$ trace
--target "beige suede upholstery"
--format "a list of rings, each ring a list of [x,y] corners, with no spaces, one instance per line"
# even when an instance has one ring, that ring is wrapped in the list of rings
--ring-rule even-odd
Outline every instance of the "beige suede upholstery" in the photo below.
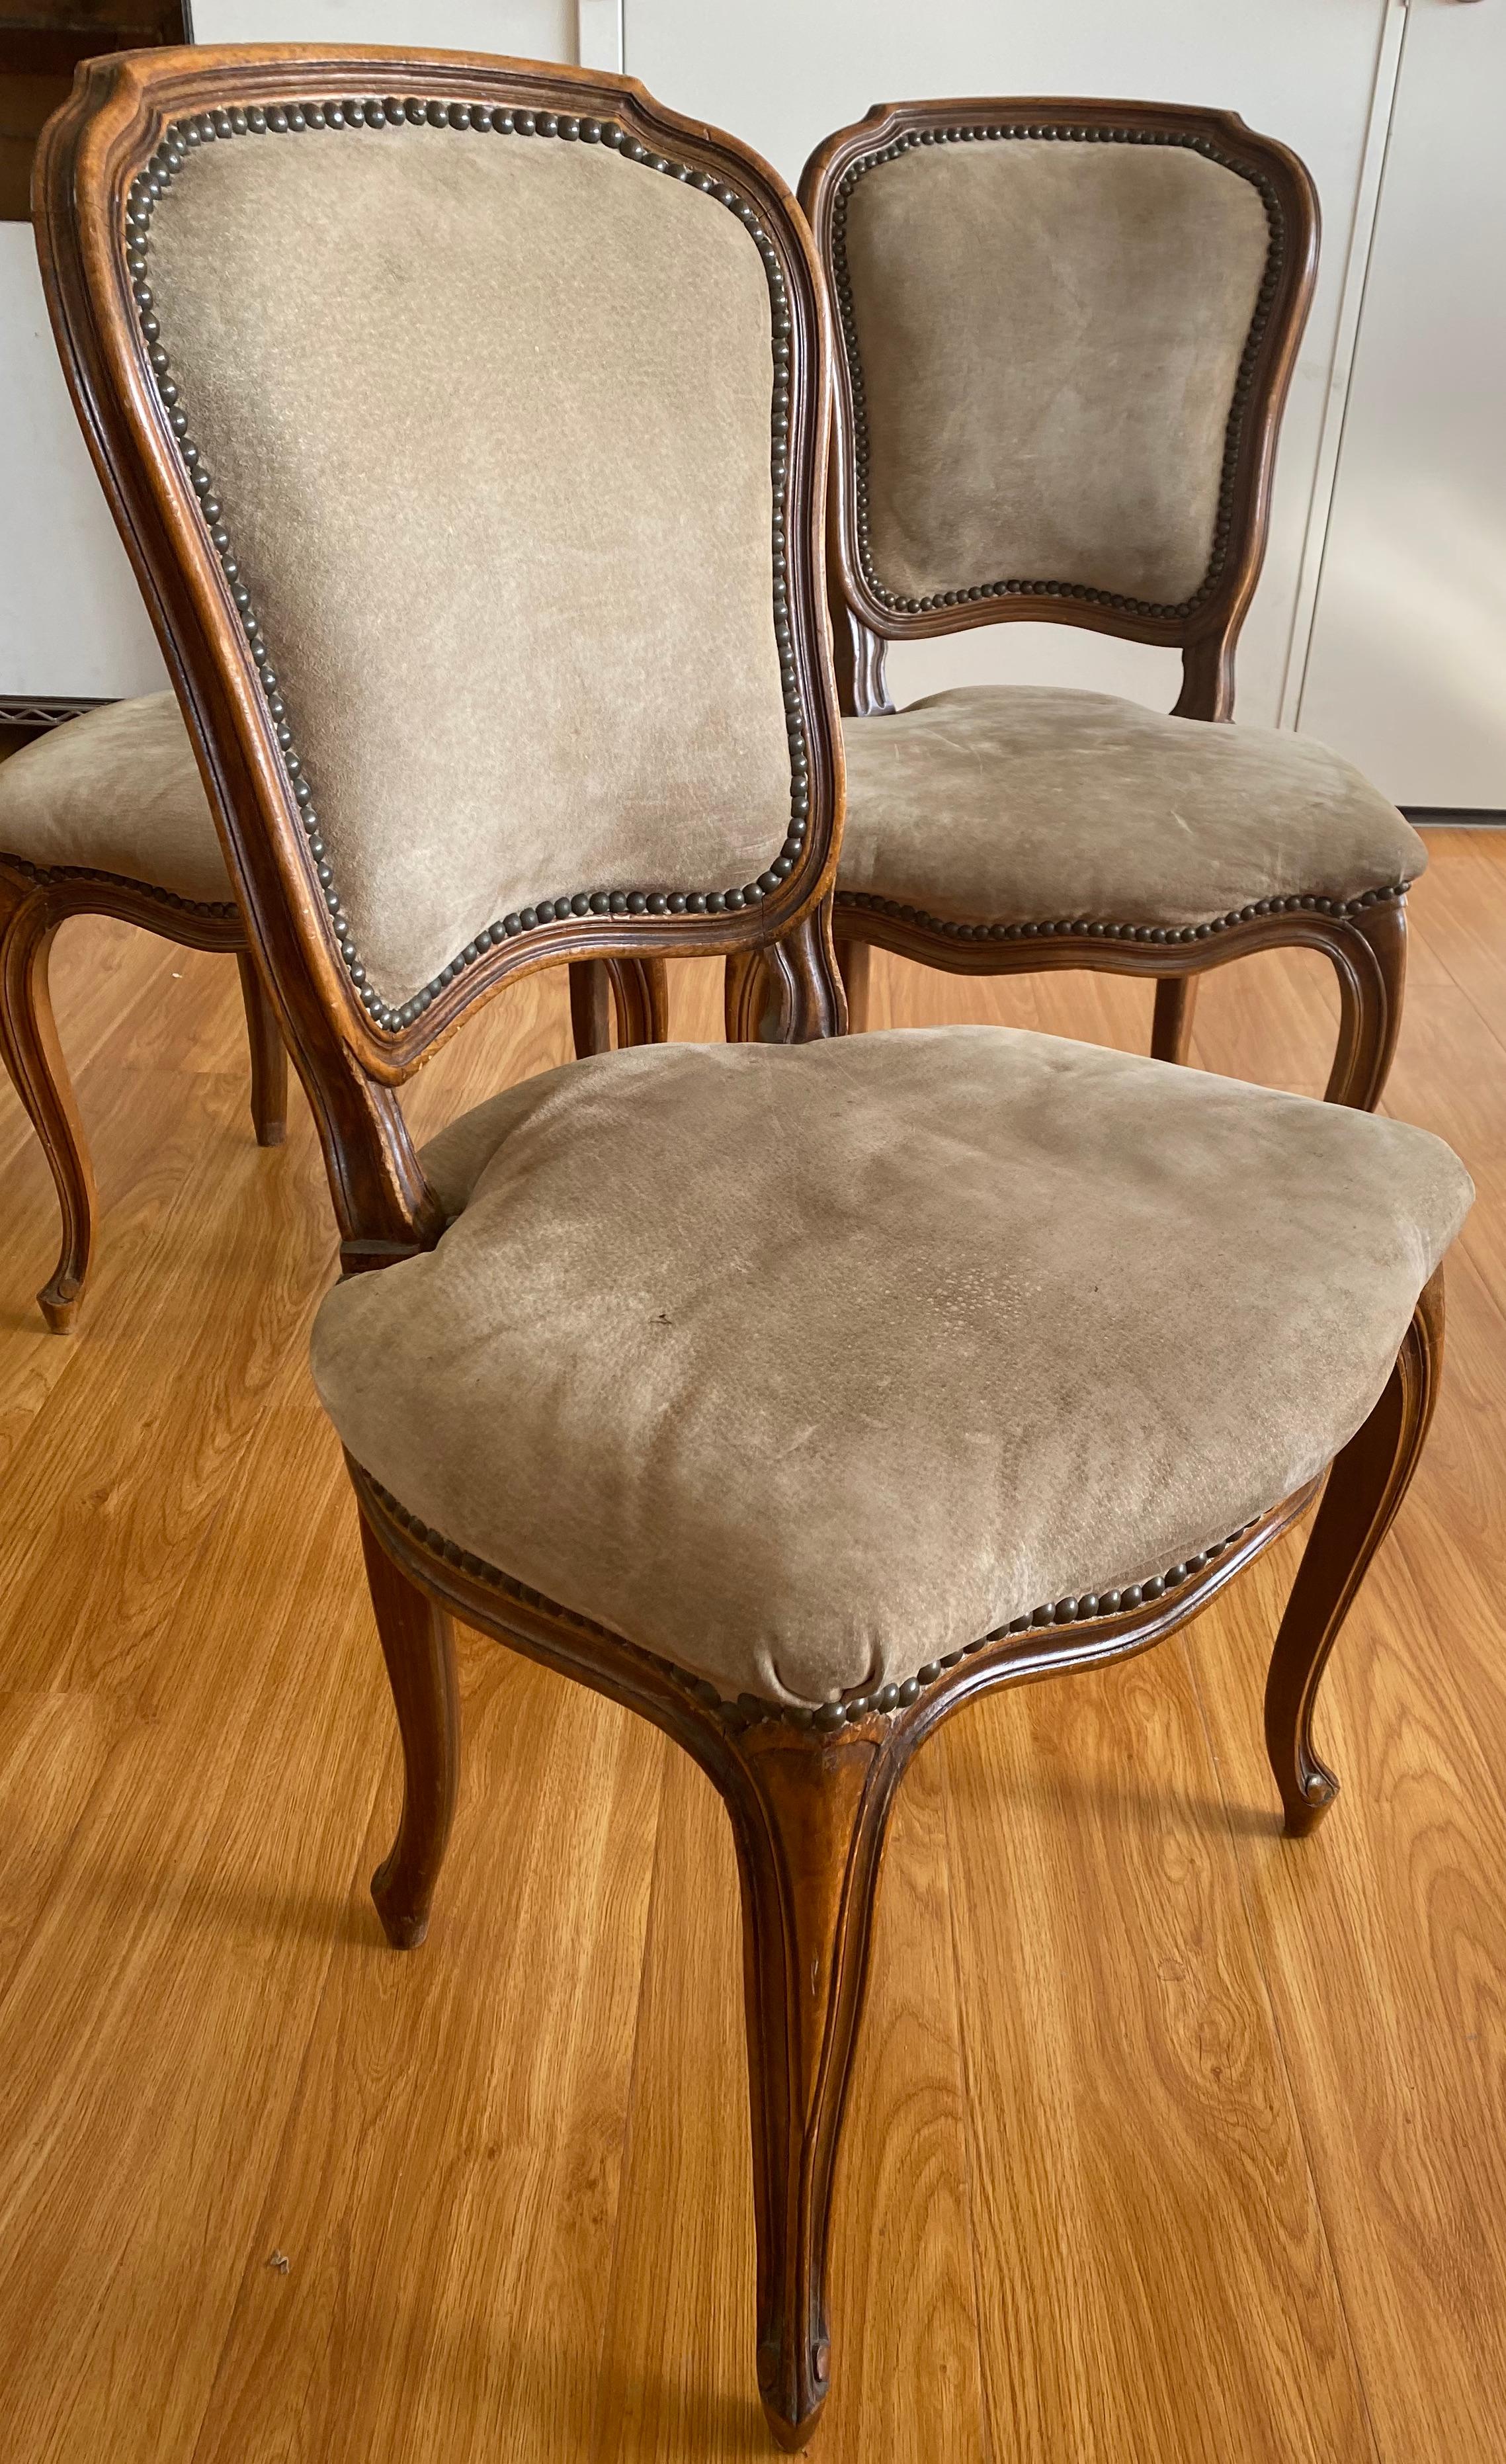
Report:
[[[1471,1184],[1450,1150],[1417,1129],[1054,1038],[961,1027],[859,1037],[802,1046],[657,1046],[600,1057],[527,1081],[456,1123],[426,1151],[425,1167],[455,1220],[432,1253],[338,1285],[321,1304],[312,1347],[316,1383],[347,1448],[402,1504],[465,1550],[720,1686],[805,1705],[908,1674],[1041,1603],[1147,1578],[1225,1536],[1320,1471],[1378,1399],[1421,1287],[1464,1218]]]
[[[115,875],[197,902],[231,903],[233,894],[187,733],[173,694],[164,693],[103,706],[36,737],[0,765],[0,855],[12,854],[38,868],[75,868]]]
[[[844,253],[866,409],[871,558],[881,584],[917,597],[1002,581],[1055,580],[1176,606],[1196,592],[1211,561],[1226,434],[1234,386],[1265,267],[1269,231],[1261,195],[1246,178],[1184,147],[1002,140],[925,144],[866,172],[849,192]]]
[[[791,777],[773,605],[771,309],[765,269],[748,229],[722,201],[599,144],[405,125],[245,138],[201,147],[174,181],[151,224],[151,277],[163,343],[271,650],[335,877],[370,980],[389,1001],[413,994],[490,922],[556,895],[617,889],[714,890],[747,883],[777,857],[789,824]]]
[[[1310,738],[1262,728],[1174,718],[1108,695],[1056,688],[964,688],[930,696],[891,716],[845,720],[848,799],[840,884],[949,919],[1013,923],[1079,920],[1181,927],[1214,921],[1264,898],[1313,895],[1342,902],[1417,877],[1428,861],[1422,839],[1354,767]]]

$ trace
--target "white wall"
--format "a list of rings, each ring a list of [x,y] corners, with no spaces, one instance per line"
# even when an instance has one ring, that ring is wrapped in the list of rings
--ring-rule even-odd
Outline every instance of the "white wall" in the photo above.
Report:
[[[391,44],[508,53],[519,56],[576,60],[576,0],[192,0],[193,37],[200,43],[282,41]]]
[[[30,225],[0,221],[0,439],[4,439],[4,555],[0,564],[0,694],[79,699],[123,696],[159,689],[167,681],[155,640],[69,401],[44,304]]]
[[[1266,570],[1244,634],[1239,665],[1239,715],[1274,724],[1280,698],[1308,508],[1330,375],[1340,291],[1387,0],[625,0],[625,66],[668,104],[734,131],[759,147],[793,186],[814,143],[879,100],[953,96],[1106,96],[1200,103],[1238,111],[1251,126],[1287,142],[1307,162],[1319,187],[1325,232],[1320,284],[1286,417]],[[1050,678],[1105,686],[1169,707],[1179,666],[1172,654],[1062,628],[1010,625],[891,652],[891,684],[899,700],[950,682]]]
[[[0,222],[0,434],[4,454],[4,555],[0,561],[0,696],[63,699],[126,696],[164,686],[166,671],[66,394],[42,297],[30,226]],[[620,0],[196,0],[192,19],[198,41],[292,40],[426,44],[437,48],[507,50],[521,55],[620,64]]]

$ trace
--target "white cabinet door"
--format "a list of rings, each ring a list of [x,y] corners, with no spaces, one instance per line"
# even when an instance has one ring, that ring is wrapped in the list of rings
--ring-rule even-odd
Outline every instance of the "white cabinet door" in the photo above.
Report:
[[[1308,512],[1333,363],[1340,297],[1381,49],[1394,0],[625,0],[625,66],[669,105],[734,130],[756,145],[793,184],[816,141],[878,101],[931,97],[1081,95],[1177,101],[1237,110],[1252,127],[1285,141],[1307,162],[1319,188],[1324,227],[1320,280],[1286,413],[1266,569],[1243,637],[1238,665],[1240,716],[1274,723],[1280,704]],[[891,651],[890,679],[897,700],[959,681],[1062,681],[1102,686],[1168,709],[1180,683],[1175,654],[1061,627],[1010,624]],[[1506,12],[1506,0],[1483,0],[1474,13]]]
[[[1410,0],[1299,725],[1354,759],[1394,800],[1415,807],[1506,810],[1506,0]]]
[[[0,437],[5,441],[0,519],[7,548],[0,563],[0,700],[91,700],[158,690],[167,681],[154,637],[67,398],[37,276],[33,235],[29,225],[0,223]],[[621,0],[196,0],[192,22],[199,41],[285,40],[408,43],[620,66]]]

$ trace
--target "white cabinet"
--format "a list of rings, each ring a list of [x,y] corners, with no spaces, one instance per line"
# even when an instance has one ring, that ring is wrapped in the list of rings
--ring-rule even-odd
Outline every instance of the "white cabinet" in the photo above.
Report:
[[[119,698],[159,689],[167,681],[153,633],[67,398],[41,292],[31,228],[0,221],[0,438],[3,442],[0,517],[7,549],[0,562],[0,703]],[[621,0],[197,0],[192,18],[199,41],[289,40],[425,44],[621,66]]]
[[[1506,0],[1411,0],[1404,40],[1306,670],[1298,724],[1354,759],[1394,800],[1415,807],[1506,810],[1506,150],[1501,134],[1506,89]]]

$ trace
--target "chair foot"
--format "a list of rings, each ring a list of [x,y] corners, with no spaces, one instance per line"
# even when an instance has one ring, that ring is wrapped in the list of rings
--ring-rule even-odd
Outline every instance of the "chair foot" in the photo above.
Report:
[[[1192,1022],[1199,978],[1190,975],[1161,978],[1155,982],[1151,1050],[1153,1059],[1188,1066]]]
[[[65,1289],[60,1269],[49,1284],[43,1287],[37,1295],[38,1305],[49,1331],[57,1335],[71,1335],[75,1331],[77,1309],[81,1298],[81,1285],[76,1282],[72,1289]]]
[[[1265,1735],[1271,1765],[1282,1800],[1287,1837],[1310,1835],[1339,1794],[1339,1781],[1315,1751],[1311,1718],[1319,1686],[1335,1639],[1412,1477],[1436,1400],[1443,1344],[1443,1285],[1440,1271],[1426,1287],[1385,1392],[1367,1419],[1334,1461],[1275,1644],[1265,1696]]]
[[[49,1330],[62,1335],[72,1331],[88,1272],[97,1221],[97,1198],[86,1143],[56,1032],[48,985],[49,952],[58,923],[44,894],[0,871],[0,1054],[42,1146],[55,1181],[62,1218],[62,1241],[57,1265],[37,1298]]]
[[[831,2343],[825,2299],[826,2255],[836,2156],[863,2001],[876,1887],[887,1815],[903,1757],[873,1738],[830,1738],[766,1723],[731,1747],[731,1767],[718,1775],[735,1833],[743,1905],[745,1991],[757,2237],[757,2379],[769,2428],[781,2450],[797,2453],[813,2433],[831,2384]]]
[[[404,1765],[404,1793],[398,1832],[392,1847],[371,1880],[372,1898],[388,1941],[399,1949],[417,1947],[426,1937],[430,1909],[453,1818],[459,1777],[459,1703],[450,1616],[388,1556],[362,1513],[360,1529],[371,1595],[399,1724]]]
[[[1345,918],[1342,936],[1326,945],[1339,979],[1341,997],[1341,1033],[1323,1100],[1357,1109],[1374,1111],[1382,1096],[1399,1035],[1405,986],[1407,947],[1406,900],[1400,896]]]
[[[251,1108],[257,1144],[269,1148],[281,1144],[285,1138],[287,1105],[287,1056],[275,1012],[251,954],[242,950],[237,957],[251,1058]]]

